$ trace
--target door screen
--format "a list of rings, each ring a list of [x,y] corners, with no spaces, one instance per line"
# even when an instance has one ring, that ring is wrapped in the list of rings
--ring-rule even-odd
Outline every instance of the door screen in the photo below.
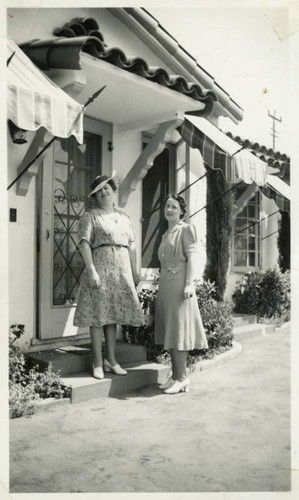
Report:
[[[54,198],[53,257],[53,283],[52,306],[58,306],[75,303],[79,283],[79,279],[84,267],[83,261],[77,246],[77,235],[79,218],[84,213],[86,198],[90,190],[90,184],[94,178],[96,166],[98,171],[102,146],[102,137],[85,132],[84,145],[79,145],[74,138],[55,140],[54,153],[54,177],[53,192]]]

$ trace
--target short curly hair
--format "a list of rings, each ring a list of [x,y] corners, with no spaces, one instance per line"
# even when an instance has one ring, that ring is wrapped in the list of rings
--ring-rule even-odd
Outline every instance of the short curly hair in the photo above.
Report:
[[[180,215],[180,219],[184,218],[185,215],[187,210],[187,205],[185,200],[184,197],[178,194],[175,194],[171,193],[169,194],[168,194],[165,200],[165,204],[169,199],[173,199],[176,200],[179,204],[182,212]]]

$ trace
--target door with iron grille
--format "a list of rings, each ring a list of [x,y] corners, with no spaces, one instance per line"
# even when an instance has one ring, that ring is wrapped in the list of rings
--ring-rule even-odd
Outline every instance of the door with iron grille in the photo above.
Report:
[[[110,159],[106,145],[110,138],[110,126],[102,125],[100,134],[86,131],[84,135],[84,143],[80,146],[73,137],[66,139],[56,139],[50,153],[44,161],[42,180],[42,194],[40,219],[39,270],[39,339],[50,339],[88,333],[88,329],[80,329],[73,326],[73,320],[80,277],[84,268],[84,264],[78,248],[78,240],[77,235],[79,221],[85,210],[87,196],[90,190],[90,184],[94,177],[100,173],[110,171]]]

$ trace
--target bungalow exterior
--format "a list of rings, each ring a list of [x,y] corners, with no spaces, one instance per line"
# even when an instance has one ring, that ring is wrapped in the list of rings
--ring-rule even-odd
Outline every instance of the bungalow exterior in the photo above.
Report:
[[[93,100],[86,106],[82,123],[84,138],[80,145],[80,119],[71,133],[51,134],[55,114],[50,98],[43,96],[44,108],[48,122],[41,128],[27,130],[25,143],[14,143],[11,128],[7,135],[9,202],[9,323],[25,323],[25,335],[22,341],[32,351],[87,341],[89,331],[73,326],[76,293],[83,265],[76,243],[77,222],[84,211],[90,183],[100,173],[115,175],[118,181],[118,206],[131,217],[135,229],[138,255],[144,287],[148,285],[158,271],[157,248],[165,228],[163,216],[163,199],[168,192],[184,192],[188,206],[188,218],[197,228],[200,250],[197,277],[202,277],[206,263],[206,237],[207,171],[220,169],[232,187],[238,182],[232,223],[237,227],[249,225],[252,220],[265,219],[241,237],[234,237],[228,274],[226,297],[230,296],[237,280],[249,269],[264,269],[277,263],[278,249],[269,236],[277,231],[280,218],[279,209],[284,209],[286,191],[277,198],[277,186],[267,183],[267,175],[278,171],[243,147],[217,129],[219,117],[224,116],[237,123],[242,119],[243,110],[230,96],[144,8],[8,8],[7,13],[7,39],[13,40],[40,72],[77,103],[84,106],[93,95]],[[18,97],[19,118],[24,111],[24,102]],[[12,57],[8,71],[18,62]]]

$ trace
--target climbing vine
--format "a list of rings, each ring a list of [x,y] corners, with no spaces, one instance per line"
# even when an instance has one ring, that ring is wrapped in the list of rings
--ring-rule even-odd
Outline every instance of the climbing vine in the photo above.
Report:
[[[227,275],[229,264],[231,246],[232,228],[232,219],[233,191],[223,194],[231,185],[225,180],[221,171],[217,170],[210,170],[207,179],[207,198],[206,221],[206,239],[207,259],[204,274],[204,279],[215,283],[217,290],[217,300],[223,300],[223,298],[227,282]]]
[[[290,217],[288,212],[281,212],[281,218],[278,236],[277,242],[279,254],[279,260],[278,258],[280,268],[282,272],[284,272],[290,269]]]

